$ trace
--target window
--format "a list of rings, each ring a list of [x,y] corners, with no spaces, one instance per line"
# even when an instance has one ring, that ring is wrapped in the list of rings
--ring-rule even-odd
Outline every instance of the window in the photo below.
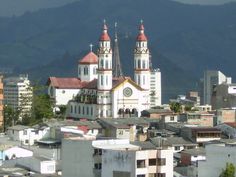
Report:
[[[143,83],[145,86],[145,75],[143,75]]]
[[[78,70],[78,74],[81,75],[81,68],[79,66]]]
[[[73,113],[73,106],[71,104],[71,113]]]
[[[145,69],[146,67],[146,65],[144,64],[146,64],[144,60],[142,62],[142,68]]]
[[[74,112],[76,115],[77,111],[77,108],[75,104],[74,108]]]
[[[141,60],[138,60],[138,69],[141,69]]]
[[[93,115],[93,107],[91,107],[90,114]]]
[[[171,116],[170,119],[170,121],[174,121],[174,116]]]
[[[97,74],[97,70],[95,66],[93,69],[93,74]]]
[[[27,130],[24,130],[23,133],[23,135],[27,135]]]
[[[157,159],[156,158],[154,159],[149,159],[149,166],[156,166],[157,164]]]
[[[164,158],[158,158],[157,161],[158,166],[162,166],[166,165],[166,159]]]
[[[102,58],[100,63],[101,67],[99,68],[103,68],[104,66],[104,60]]]
[[[103,87],[103,75],[101,75],[101,84]]]
[[[82,114],[85,114],[85,109],[83,105]]]
[[[84,68],[84,75],[88,75],[88,67],[86,65]]]
[[[108,60],[106,60],[105,69],[108,69],[109,68],[108,64]]]
[[[94,166],[95,169],[102,169],[102,164],[100,163],[95,163]]]
[[[145,164],[145,160],[137,160],[137,168],[145,168],[146,167]]]
[[[139,174],[141,175],[137,175],[137,177],[145,177],[145,174]]]
[[[175,146],[175,150],[178,151],[176,150],[180,150],[180,146]]]
[[[157,177],[166,177],[166,174],[164,173],[157,173]]]
[[[81,110],[79,105],[78,108],[78,114],[80,114]]]
[[[88,106],[86,111],[87,115],[89,115],[89,108]]]
[[[108,76],[106,76],[106,85],[108,85]]]

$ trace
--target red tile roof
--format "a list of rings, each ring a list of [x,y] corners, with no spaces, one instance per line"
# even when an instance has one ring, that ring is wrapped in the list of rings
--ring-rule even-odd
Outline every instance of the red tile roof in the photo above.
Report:
[[[233,128],[236,128],[236,122],[226,122],[223,124],[225,124]]]
[[[79,89],[83,87],[87,82],[80,82],[82,81],[78,78],[61,78],[53,77],[49,77],[47,84],[50,85],[50,84],[54,87],[58,88],[71,89]]]
[[[82,58],[79,62],[79,64],[98,64],[98,56],[92,52],[89,52],[87,55]]]

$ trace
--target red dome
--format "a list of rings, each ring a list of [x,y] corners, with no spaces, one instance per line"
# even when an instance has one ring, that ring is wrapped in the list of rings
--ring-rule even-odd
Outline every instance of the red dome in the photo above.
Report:
[[[103,32],[101,36],[100,37],[100,41],[110,41],[110,38],[107,32],[108,28],[106,24],[104,24],[103,28]]]
[[[142,33],[138,35],[136,39],[138,40],[136,41],[147,41],[147,38],[145,34],[143,33]]]
[[[107,33],[103,33],[100,37],[100,41],[110,41],[110,38],[108,34]]]
[[[79,64],[88,64],[86,65],[91,64],[97,64],[98,63],[98,59],[97,55],[92,52],[89,52],[87,55],[82,58],[79,62]]]

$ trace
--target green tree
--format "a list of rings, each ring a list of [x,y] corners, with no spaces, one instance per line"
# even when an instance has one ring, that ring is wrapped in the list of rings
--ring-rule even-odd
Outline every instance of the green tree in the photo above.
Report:
[[[231,163],[227,163],[226,166],[226,168],[222,170],[222,171],[219,177],[235,177],[235,166]]]
[[[7,127],[12,126],[18,123],[19,119],[19,111],[15,111],[11,106],[5,105],[4,106],[4,110],[3,108],[4,114],[4,131]]]
[[[171,102],[170,105],[170,109],[176,113],[182,112],[181,111],[182,107],[180,103],[175,102]]]

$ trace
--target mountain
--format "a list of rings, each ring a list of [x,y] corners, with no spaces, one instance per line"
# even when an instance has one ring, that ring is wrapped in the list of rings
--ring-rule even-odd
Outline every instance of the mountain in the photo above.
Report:
[[[18,16],[30,11],[32,12],[41,9],[57,7],[62,6],[75,1],[79,1],[77,0],[32,0],[0,0],[0,16]]]
[[[203,70],[208,69],[218,69],[229,76],[236,77],[236,73],[234,71],[236,51],[234,46],[236,46],[236,3],[225,4],[218,6],[210,6],[188,5],[166,0],[81,0],[62,7],[41,10],[37,12],[29,12],[19,17],[4,18],[0,18],[0,67],[11,67],[20,72],[29,72],[35,80],[44,75],[44,79],[50,72],[50,75],[71,75],[76,76],[76,71],[77,59],[81,57],[89,48],[89,43],[97,44],[101,29],[103,19],[105,18],[109,27],[109,33],[112,35],[114,31],[113,25],[117,20],[120,36],[121,58],[124,69],[127,73],[132,73],[132,65],[133,58],[132,53],[137,33],[137,29],[140,19],[143,19],[152,54],[152,59],[154,67],[160,67],[162,72],[163,84],[164,100],[178,93],[183,93],[189,89],[195,89],[197,79],[202,76]],[[62,57],[65,53],[70,54],[70,57]],[[64,58],[71,58],[67,60]]]

